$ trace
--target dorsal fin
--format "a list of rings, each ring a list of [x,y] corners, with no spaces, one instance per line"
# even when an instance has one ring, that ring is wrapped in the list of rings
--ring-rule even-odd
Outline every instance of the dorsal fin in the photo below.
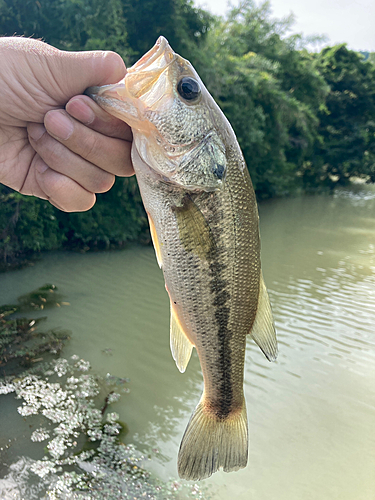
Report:
[[[275,328],[268,294],[261,272],[257,313],[250,334],[253,339],[262,351],[269,361],[276,361],[278,350]]]
[[[171,309],[170,332],[170,344],[172,355],[180,372],[182,373],[185,371],[191,356],[193,345],[187,337],[181,325],[174,307],[171,301]]]

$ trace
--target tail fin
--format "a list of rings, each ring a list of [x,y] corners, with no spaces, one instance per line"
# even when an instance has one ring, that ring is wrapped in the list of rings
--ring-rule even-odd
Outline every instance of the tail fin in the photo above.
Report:
[[[209,477],[221,467],[227,472],[235,471],[247,466],[248,454],[248,433],[246,407],[244,399],[241,411],[231,413],[227,418],[221,419],[206,410],[202,398],[192,415],[181,442],[178,459],[178,473],[181,478],[191,480],[201,480]]]

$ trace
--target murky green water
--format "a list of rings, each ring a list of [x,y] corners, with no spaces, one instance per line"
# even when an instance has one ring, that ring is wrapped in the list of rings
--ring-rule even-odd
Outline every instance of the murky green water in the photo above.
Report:
[[[338,192],[334,197],[320,196],[271,201],[260,207],[263,268],[273,307],[278,333],[280,354],[277,363],[268,363],[257,347],[249,340],[247,349],[245,390],[250,428],[250,451],[248,468],[236,473],[218,473],[206,481],[215,499],[262,500],[375,500],[375,187],[360,186]],[[124,251],[83,255],[63,253],[49,254],[33,267],[0,275],[0,304],[12,302],[20,295],[48,282],[56,284],[72,305],[48,311],[48,326],[59,326],[73,331],[73,337],[63,354],[67,356],[76,353],[90,361],[97,371],[130,378],[130,393],[114,406],[131,429],[127,439],[142,449],[158,449],[157,460],[151,467],[161,478],[177,477],[176,462],[179,443],[190,415],[200,396],[202,384],[198,359],[194,355],[185,374],[179,374],[169,351],[169,304],[162,277],[151,248],[134,247]],[[22,418],[15,413],[16,404],[10,394],[1,407],[0,438],[18,436]],[[31,444],[19,438],[0,457],[2,463],[11,461],[16,455],[29,453]]]

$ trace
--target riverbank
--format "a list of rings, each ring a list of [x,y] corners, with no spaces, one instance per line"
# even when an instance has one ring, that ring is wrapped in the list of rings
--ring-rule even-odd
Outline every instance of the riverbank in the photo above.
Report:
[[[45,252],[61,250],[83,253],[123,249],[133,244],[151,245],[151,237],[146,216],[135,179],[117,179],[112,192],[99,195],[96,205],[87,213],[63,213],[44,200],[20,195],[5,187],[0,185],[0,229],[2,233],[0,240],[0,273],[33,265]],[[309,195],[331,194],[334,192],[325,187],[319,187],[312,190]],[[304,196],[301,191],[294,192],[294,197]]]

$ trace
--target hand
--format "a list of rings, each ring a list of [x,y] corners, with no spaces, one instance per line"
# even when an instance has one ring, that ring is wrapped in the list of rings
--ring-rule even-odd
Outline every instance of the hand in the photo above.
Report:
[[[125,123],[107,114],[86,96],[80,95],[88,86],[114,83],[123,78],[126,72],[125,66],[120,56],[111,52],[63,52],[37,40],[13,38],[0,38],[0,56],[2,63],[0,69],[0,182],[22,193],[47,199],[55,206],[66,211],[81,211],[90,209],[95,202],[95,193],[107,191],[114,183],[115,175],[128,176],[133,174],[130,156],[131,130]]]

